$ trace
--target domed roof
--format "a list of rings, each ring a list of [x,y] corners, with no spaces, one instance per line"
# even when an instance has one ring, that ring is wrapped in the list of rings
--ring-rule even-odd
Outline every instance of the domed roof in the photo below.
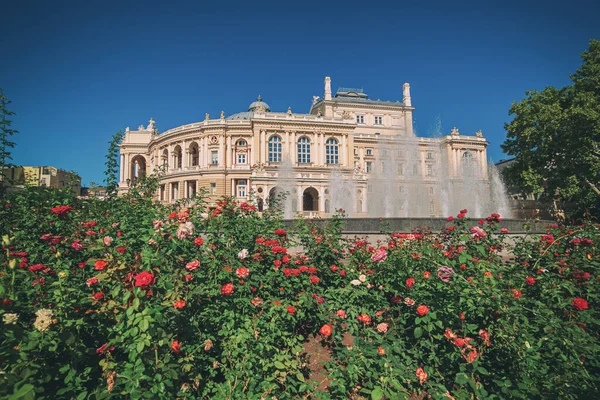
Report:
[[[269,106],[267,103],[263,102],[261,96],[259,95],[256,101],[252,102],[249,107],[248,110],[250,112],[254,111],[265,112],[269,112],[271,111]]]
[[[252,112],[241,112],[229,116],[225,119],[228,120],[248,120],[252,119],[254,113]]]

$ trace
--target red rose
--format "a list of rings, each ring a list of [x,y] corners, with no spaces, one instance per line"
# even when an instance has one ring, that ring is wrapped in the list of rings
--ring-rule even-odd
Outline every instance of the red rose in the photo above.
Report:
[[[488,271],[486,271],[485,273],[484,271],[484,276],[487,277],[492,277],[492,273]]]
[[[236,273],[236,275],[240,278],[246,278],[249,274],[250,272],[248,268],[242,267],[241,268],[237,268]]]
[[[179,353],[181,349],[181,344],[176,340],[172,342],[171,347],[171,348],[175,353]]]
[[[315,275],[311,275],[309,279],[310,279],[311,283],[315,284],[319,283],[320,279],[316,276]]]
[[[275,260],[273,261],[274,265],[277,269],[281,267],[282,263],[280,260]]]
[[[465,214],[461,213],[460,212],[457,216],[457,218],[461,219],[465,218]]]
[[[94,277],[90,278],[86,281],[87,286],[89,287],[98,283],[99,282],[98,278]]]
[[[120,246],[116,248],[116,251],[120,253],[121,255],[125,253],[126,249],[126,247],[124,246]]]
[[[200,266],[200,262],[198,260],[194,260],[186,264],[185,268],[189,271],[191,271],[195,270]]]
[[[181,309],[185,307],[186,303],[184,300],[178,300],[174,302],[173,305],[175,309]]]
[[[406,286],[409,288],[413,288],[411,287],[415,284],[415,280],[414,278],[410,278],[406,280]]]
[[[102,260],[97,260],[94,265],[94,270],[105,270],[108,265],[108,263],[106,261]]]
[[[341,277],[345,277],[346,275],[347,274],[345,270],[340,270],[340,272],[339,272]]]
[[[424,316],[429,312],[429,308],[428,307],[424,305],[421,305],[416,308],[416,310],[417,314],[422,317],[423,316]]]
[[[457,338],[454,340],[454,344],[459,347],[463,347],[465,344],[465,340],[461,338]]]
[[[291,306],[288,306],[287,308],[287,312],[290,314],[294,314],[296,311],[295,307]]]
[[[572,305],[580,311],[584,310],[589,308],[588,303],[585,299],[581,298],[574,298],[572,302]]]
[[[51,211],[53,213],[60,216],[66,215],[72,210],[72,206],[68,206],[64,205],[66,206],[57,206],[52,208]]]
[[[525,281],[528,285],[533,285],[537,282],[536,281],[533,277],[530,276],[526,278]]]
[[[98,292],[93,295],[93,298],[98,301],[102,299],[104,297],[104,293],[102,292]]]
[[[331,336],[332,332],[332,326],[329,324],[324,324],[320,329],[320,331],[319,331],[322,336],[327,337]]]
[[[468,213],[467,209],[463,209],[459,211],[461,212],[459,213],[463,214],[467,214]]]
[[[190,274],[186,274],[185,276],[185,280],[188,282],[192,280],[193,280],[193,276]]]
[[[459,317],[462,321],[463,320],[465,319],[465,314],[461,312],[460,314],[459,312]]]
[[[515,299],[517,299],[521,297],[522,295],[522,291],[515,289],[513,289],[513,295]]]
[[[445,219],[449,222],[453,221],[454,217],[452,216],[450,216]]]
[[[338,310],[336,313],[337,316],[344,319],[347,317],[346,312],[343,310]]]
[[[204,240],[200,237],[198,237],[194,239],[194,243],[196,246],[200,246],[204,244]]]
[[[338,268],[334,263],[331,267],[331,271],[334,272],[335,272],[339,269]]]
[[[402,300],[402,298],[398,296],[394,296],[391,298],[391,302],[394,303],[400,303]]]
[[[371,322],[371,317],[369,315],[365,314],[361,314],[356,318],[361,322],[368,324]]]
[[[147,271],[144,271],[134,276],[135,282],[135,286],[144,288],[154,283],[155,282],[155,278],[154,274]]]
[[[224,295],[230,295],[234,293],[234,286],[232,283],[228,283],[221,286],[221,294]]]
[[[291,269],[286,267],[286,268],[283,269],[283,272],[286,277],[289,277],[291,274]]]
[[[286,236],[287,234],[287,232],[283,229],[278,229],[274,231],[275,235],[280,236]]]
[[[431,274],[429,271],[425,271],[423,274],[423,278],[427,279],[430,278]]]

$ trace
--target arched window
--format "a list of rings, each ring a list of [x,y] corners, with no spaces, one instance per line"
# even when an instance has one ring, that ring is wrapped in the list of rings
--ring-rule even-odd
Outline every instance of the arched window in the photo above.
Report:
[[[298,141],[298,163],[309,163],[311,162],[310,153],[311,155],[311,150],[310,139],[306,137],[301,137]]]
[[[243,147],[247,146],[247,142],[243,139],[239,139],[241,140],[238,140],[237,145],[239,147]]]
[[[281,162],[282,158],[282,141],[281,137],[275,135],[269,138],[268,145],[268,156],[269,162]]]
[[[180,146],[176,146],[174,150],[174,155],[173,153],[174,159],[174,168],[182,169],[182,150]]]
[[[326,141],[326,164],[338,164],[339,160],[339,147],[338,142],[335,138],[331,138]]]
[[[463,157],[463,161],[467,162],[471,162],[473,158],[472,153],[465,151],[462,156]]]
[[[161,157],[161,165],[166,166],[164,167],[168,169],[168,163],[169,153],[167,149],[164,149],[164,150]]]
[[[193,166],[198,166],[199,164],[199,148],[198,144],[194,142],[190,145],[189,149],[190,159],[190,165]]]

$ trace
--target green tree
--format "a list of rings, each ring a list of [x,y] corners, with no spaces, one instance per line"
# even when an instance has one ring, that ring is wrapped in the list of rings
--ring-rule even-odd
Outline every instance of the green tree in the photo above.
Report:
[[[15,143],[9,140],[10,137],[19,132],[11,128],[12,121],[6,118],[15,114],[7,109],[7,107],[11,102],[4,93],[2,88],[0,88],[0,198],[4,195],[6,177],[5,174],[8,168],[13,166],[10,162],[12,159],[11,154],[9,150],[15,146]]]
[[[526,91],[526,99],[513,103],[508,113],[515,118],[506,125],[507,138],[501,148],[508,154],[515,157],[514,163],[505,169],[505,177],[509,183],[521,188],[525,193],[539,193],[542,200],[556,200],[566,205],[565,210],[569,217],[579,217],[587,212],[597,216],[600,215],[600,40],[591,40],[589,47],[582,55],[582,66],[571,77],[573,83],[563,88],[547,87],[540,91]]]
[[[108,152],[106,156],[106,160],[105,164],[107,168],[105,172],[105,182],[107,186],[107,195],[111,197],[115,196],[117,192],[119,180],[119,153],[120,155],[119,145],[124,135],[123,131],[118,131],[113,136],[109,144]]]

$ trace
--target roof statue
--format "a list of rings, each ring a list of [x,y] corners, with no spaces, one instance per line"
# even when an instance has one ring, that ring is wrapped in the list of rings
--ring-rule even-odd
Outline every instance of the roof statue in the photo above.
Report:
[[[456,136],[460,135],[460,134],[457,128],[455,126],[452,130],[451,135]]]
[[[315,104],[319,101],[319,96],[313,96],[313,100],[312,104],[314,105]]]
[[[210,115],[211,114],[207,113],[205,115],[205,120],[209,120],[210,119]]]
[[[290,106],[289,108],[288,106],[287,115],[291,115],[290,116],[292,115],[292,111]]]
[[[476,133],[476,137],[483,137],[483,135],[482,130],[478,130]]]
[[[220,119],[224,119],[225,118],[225,114],[223,110],[222,110],[220,114]]]
[[[156,128],[155,123],[156,122],[152,119],[154,118],[150,118],[148,126],[146,127],[146,131],[150,132],[154,132]]]

